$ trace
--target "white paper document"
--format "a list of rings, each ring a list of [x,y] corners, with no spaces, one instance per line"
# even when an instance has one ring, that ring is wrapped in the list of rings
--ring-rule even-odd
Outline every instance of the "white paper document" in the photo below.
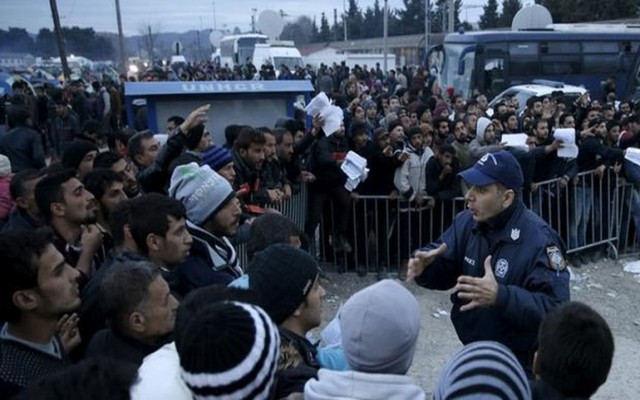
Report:
[[[311,100],[305,109],[308,115],[315,117],[320,114],[324,121],[323,130],[326,136],[330,136],[340,129],[344,117],[342,109],[331,104],[330,101],[324,92],[321,92]]]
[[[347,181],[345,184],[346,189],[351,192],[363,181],[368,177],[369,170],[367,167],[367,160],[356,153],[352,151],[349,151],[340,169],[347,175]]]
[[[638,148],[630,147],[626,149],[625,156],[624,158],[629,161],[637,165],[640,165],[640,149]]]
[[[561,148],[557,150],[557,156],[561,158],[576,158],[579,153],[579,149],[575,142],[575,129],[571,128],[561,128],[555,130],[554,135],[554,139],[561,141],[563,144]]]
[[[519,149],[525,151],[529,151],[529,147],[527,144],[527,140],[528,136],[522,132],[517,134],[505,134],[501,136],[501,142],[506,144],[507,148],[508,147]]]

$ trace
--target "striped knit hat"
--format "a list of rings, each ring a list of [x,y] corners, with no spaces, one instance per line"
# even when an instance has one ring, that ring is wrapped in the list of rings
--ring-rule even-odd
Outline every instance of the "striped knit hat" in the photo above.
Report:
[[[516,358],[511,351],[500,343],[489,341],[478,341],[465,346],[448,361],[441,374],[434,395],[434,400],[469,399],[479,399],[488,400],[495,399],[528,400],[532,398],[531,392],[525,372]]]
[[[216,172],[223,168],[224,166],[233,161],[231,153],[226,149],[222,147],[217,145],[213,145],[201,154],[203,164],[209,165]]]
[[[195,399],[253,399],[257,400],[269,398],[274,379],[279,353],[280,338],[277,328],[264,311],[257,306],[236,302],[221,302],[208,307],[196,314],[186,327],[178,348],[182,378],[191,391]]]

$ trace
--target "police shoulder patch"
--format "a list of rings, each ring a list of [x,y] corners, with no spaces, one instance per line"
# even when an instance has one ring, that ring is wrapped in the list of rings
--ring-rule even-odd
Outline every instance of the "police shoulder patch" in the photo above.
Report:
[[[546,251],[549,263],[549,268],[550,268],[556,271],[560,271],[564,270],[567,266],[566,261],[560,249],[556,246],[547,246]]]

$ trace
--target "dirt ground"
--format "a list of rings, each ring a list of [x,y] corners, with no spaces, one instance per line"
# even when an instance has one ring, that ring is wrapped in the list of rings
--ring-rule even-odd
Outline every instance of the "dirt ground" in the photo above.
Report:
[[[638,371],[640,364],[640,333],[640,277],[623,271],[622,264],[635,260],[623,259],[615,261],[605,259],[595,263],[587,264],[578,269],[574,269],[571,284],[571,299],[588,304],[600,313],[608,322],[613,332],[616,346],[612,369],[606,382],[593,398],[597,400],[606,399],[633,399],[640,398],[640,381]],[[410,283],[407,288],[415,294],[421,306],[422,314],[421,332],[413,364],[410,373],[428,393],[432,393],[441,369],[450,356],[461,346],[448,314],[451,306],[448,292],[431,291]],[[375,275],[360,277],[354,274],[341,274],[329,273],[324,284],[327,292],[323,313],[325,323],[331,320],[339,306],[353,293],[362,288],[375,282]]]

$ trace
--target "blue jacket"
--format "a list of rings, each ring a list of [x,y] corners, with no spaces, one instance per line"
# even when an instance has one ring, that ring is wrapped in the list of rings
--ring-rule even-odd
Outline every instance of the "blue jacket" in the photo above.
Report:
[[[460,340],[465,344],[476,341],[489,340],[497,341],[507,346],[517,355],[532,354],[536,346],[538,329],[544,315],[554,307],[570,299],[569,286],[569,274],[566,269],[565,246],[555,231],[544,221],[524,206],[521,201],[516,201],[513,205],[498,216],[493,229],[486,224],[476,224],[468,210],[457,215],[454,221],[437,242],[427,246],[427,250],[438,246],[444,241],[448,246],[446,252],[432,263],[415,281],[420,285],[430,289],[447,290],[455,286],[459,276],[464,275],[479,277],[484,276],[484,261],[488,255],[492,255],[493,271],[499,287],[495,306],[461,312],[460,307],[467,302],[458,298],[457,293],[450,295],[453,303],[451,318]]]

